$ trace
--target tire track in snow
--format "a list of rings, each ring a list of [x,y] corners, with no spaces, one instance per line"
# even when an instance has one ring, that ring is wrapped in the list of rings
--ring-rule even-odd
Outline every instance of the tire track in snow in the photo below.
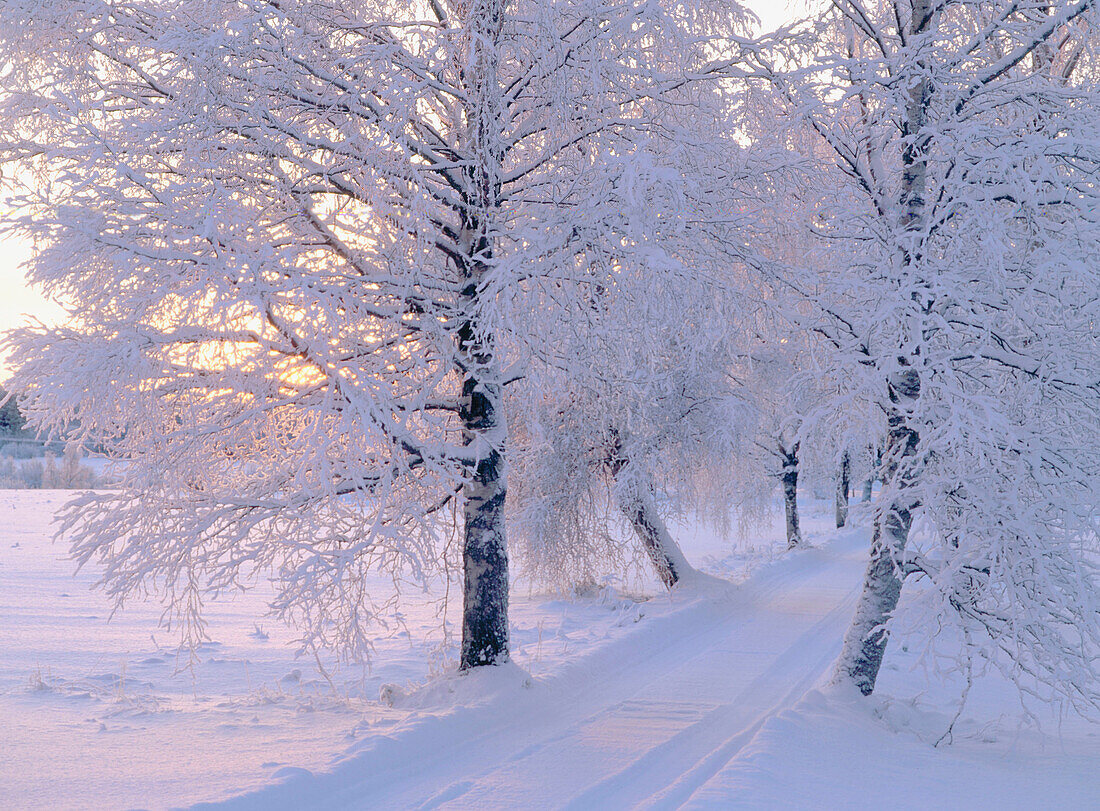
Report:
[[[481,800],[465,796],[483,787],[487,779],[517,764],[551,756],[550,751],[576,737],[577,731],[637,705],[633,697],[707,651],[706,642],[711,641],[728,624],[730,612],[748,602],[747,595],[724,583],[724,593],[719,596],[696,597],[682,609],[653,619],[648,626],[598,649],[539,684],[540,699],[532,714],[513,714],[505,726],[531,741],[518,750],[511,748],[500,728],[460,745],[478,753],[469,771],[461,770],[457,780],[414,804],[419,808],[480,807],[485,803],[521,806],[527,803],[498,798]],[[767,591],[781,590],[788,577],[779,575]]]
[[[466,808],[494,804],[539,804],[580,809],[610,807],[677,807],[721,768],[747,743],[767,718],[797,701],[820,677],[834,659],[856,599],[860,565],[820,550],[812,550],[786,562],[741,594],[722,621],[703,635],[711,642],[663,673],[654,673],[627,698],[590,715],[560,733],[520,752],[508,761],[447,787],[421,807]],[[746,683],[729,678],[750,645],[737,644],[755,640],[751,613],[763,603],[788,604],[801,582],[803,592],[827,583],[834,595],[823,616],[805,621],[783,649]],[[683,702],[688,689],[701,683],[733,682],[722,701]],[[600,762],[609,767],[592,781],[562,779],[562,766],[582,773]],[[543,776],[547,789],[542,796],[531,795],[530,786]],[[603,752],[588,752],[588,743],[594,738],[604,745]],[[847,577],[851,587],[836,589],[832,584]],[[624,755],[617,748],[642,743]],[[578,751],[586,761],[577,762]]]
[[[634,631],[599,648],[546,679],[537,681],[534,689],[518,697],[509,694],[483,704],[459,707],[436,715],[431,711],[412,711],[408,720],[362,741],[358,751],[325,774],[296,773],[283,782],[218,803],[198,804],[195,809],[321,809],[371,807],[416,807],[428,801],[430,807],[463,794],[471,775],[485,769],[487,762],[495,767],[544,748],[549,742],[566,737],[573,726],[612,707],[689,656],[728,619],[727,604],[745,602],[745,596],[728,583],[727,593],[716,599],[694,598],[680,609],[649,619]],[[660,650],[666,655],[653,659],[652,650]],[[685,625],[692,631],[683,635]]]
[[[377,807],[466,808],[494,807],[677,807],[730,760],[770,715],[797,700],[818,678],[834,657],[852,608],[866,543],[862,533],[845,533],[828,546],[780,559],[738,587],[705,585],[681,610],[651,618],[624,636],[584,656],[528,690],[508,690],[484,703],[434,715],[427,713],[363,741],[360,749],[326,774],[304,774],[226,803],[231,808],[350,808]]]
[[[663,790],[642,803],[641,807],[660,809],[680,807],[694,792],[722,769],[746,745],[754,738],[757,732],[770,717],[795,704],[807,691],[813,687],[835,660],[841,646],[843,632],[849,622],[858,597],[858,589],[853,589],[834,609],[808,631],[778,660],[773,668],[753,682],[746,698],[759,697],[761,707],[768,696],[770,686],[765,677],[786,672],[786,661],[793,659],[804,665],[813,660],[813,652],[818,653],[811,666],[803,668],[804,675],[797,681],[765,712],[743,726],[735,735],[728,737],[689,768]],[[797,645],[805,645],[805,651],[796,651]]]

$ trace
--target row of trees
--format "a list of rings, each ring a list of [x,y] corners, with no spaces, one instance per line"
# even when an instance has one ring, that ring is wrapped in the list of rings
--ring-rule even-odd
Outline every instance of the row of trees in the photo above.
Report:
[[[861,481],[881,475],[869,569],[836,678],[872,691],[904,581],[921,580],[908,616],[958,624],[977,653],[1082,705],[1096,702],[1100,369],[1097,320],[1097,101],[1090,0],[834,0],[810,18],[760,39],[749,38],[750,14],[728,1],[670,3],[636,0],[214,0],[10,0],[0,7],[0,152],[10,165],[11,225],[36,240],[31,279],[71,306],[69,324],[13,333],[18,387],[37,429],[105,447],[126,462],[126,488],[77,500],[65,515],[78,560],[105,563],[107,591],[118,597],[155,585],[170,597],[175,619],[201,634],[201,595],[274,571],[282,587],[274,609],[297,623],[308,643],[365,655],[369,621],[382,607],[363,585],[377,567],[432,578],[444,567],[447,527],[461,531],[464,669],[506,660],[510,548],[534,572],[571,576],[622,562],[626,554],[607,526],[612,502],[667,586],[691,574],[665,523],[669,505],[721,514],[749,501],[763,470],[781,476],[792,502],[797,457]]]

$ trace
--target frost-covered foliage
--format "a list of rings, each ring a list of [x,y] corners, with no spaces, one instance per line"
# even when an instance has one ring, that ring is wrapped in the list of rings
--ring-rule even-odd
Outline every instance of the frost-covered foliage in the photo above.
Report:
[[[107,590],[117,597],[154,585],[171,598],[173,619],[199,634],[202,592],[239,586],[261,571],[274,571],[281,587],[274,609],[299,623],[306,645],[338,645],[351,657],[367,651],[366,624],[383,606],[363,590],[366,570],[378,566],[422,581],[441,574],[447,509],[458,503],[465,582],[464,666],[496,662],[507,656],[507,564],[503,516],[506,481],[505,386],[539,364],[575,368],[582,359],[558,356],[550,324],[583,311],[627,266],[640,275],[685,271],[680,257],[659,247],[665,233],[691,227],[679,188],[686,162],[665,160],[669,103],[687,111],[730,63],[744,13],[727,2],[393,0],[13,0],[0,5],[2,156],[21,161],[18,228],[36,241],[31,280],[70,304],[71,322],[59,329],[31,328],[14,336],[16,381],[35,427],[48,433],[78,424],[77,437],[125,460],[125,490],[75,501],[66,516],[78,559],[105,564]]]
[[[831,363],[848,382],[846,396],[879,408],[887,425],[882,498],[877,502],[875,539],[865,589],[839,665],[838,678],[872,690],[904,576],[920,582],[903,606],[912,624],[933,635],[938,623],[958,623],[972,644],[967,656],[989,659],[1027,689],[1041,688],[1078,704],[1097,704],[1100,621],[1096,565],[1100,467],[1100,270],[1098,108],[1096,73],[1087,67],[1090,1],[956,2],[838,0],[821,16],[787,33],[760,63],[797,118],[804,121],[831,155],[832,167],[817,182],[823,191],[815,228],[826,247],[812,301],[819,316],[813,327],[832,344]],[[838,407],[826,396],[822,408]]]
[[[730,137],[746,114],[743,104],[723,105],[741,97],[723,92],[697,102],[711,116],[685,121],[678,107],[664,126],[681,134],[659,158],[665,169],[665,204],[651,198],[647,204],[660,212],[691,210],[697,221],[677,217],[645,235],[648,244],[642,261],[621,251],[608,258],[614,269],[594,290],[586,306],[553,321],[553,359],[532,368],[512,404],[509,418],[517,433],[513,486],[517,488],[512,515],[525,569],[541,580],[567,585],[611,567],[620,568],[634,557],[622,541],[635,536],[668,586],[677,582],[677,574],[662,569],[689,569],[664,523],[671,514],[689,509],[728,516],[731,503],[728,470],[738,456],[751,411],[733,369],[744,342],[746,317],[756,309],[747,296],[751,274],[745,263],[752,216],[746,205],[754,191],[746,181],[750,153]]]
[[[823,268],[833,268],[838,259],[816,231],[822,209],[836,202],[822,198],[831,191],[831,181],[822,182],[821,163],[827,159],[812,135],[793,127],[781,92],[762,93],[756,86],[754,92],[761,95],[749,135],[753,139],[754,179],[767,178],[767,186],[757,191],[748,242],[752,272],[743,282],[748,317],[737,326],[741,333],[729,372],[750,418],[735,458],[727,460],[724,476],[730,503],[734,503],[743,533],[749,532],[786,499],[783,470],[796,464],[799,485],[822,494],[833,492],[840,463],[847,452],[855,474],[869,476],[874,455],[867,450],[884,431],[880,414],[853,391],[848,374],[831,362],[829,341],[819,333],[818,282]]]
[[[907,577],[906,620],[928,633],[950,621],[971,642],[962,664],[984,657],[1028,688],[1084,705],[1098,703],[1100,505],[1100,145],[1100,91],[1088,0],[835,0],[810,19],[753,44],[742,39],[747,15],[723,0],[322,0],[8,0],[0,5],[0,154],[9,165],[13,228],[36,242],[32,280],[71,306],[69,324],[15,333],[16,387],[35,429],[106,450],[122,463],[123,490],[82,497],[65,514],[78,559],[103,563],[107,590],[119,599],[152,586],[171,597],[171,619],[201,636],[201,596],[272,572],[280,586],[274,611],[299,623],[305,646],[332,645],[357,658],[370,647],[365,630],[391,597],[364,590],[371,568],[422,583],[463,571],[463,667],[504,661],[508,646],[506,504],[524,562],[535,575],[578,580],[630,558],[619,539],[631,528],[668,586],[687,568],[663,520],[686,505],[725,512],[784,457],[827,479],[847,453],[858,480],[877,467],[883,479],[865,588],[837,675],[871,692]]]
[[[630,514],[641,507],[649,522],[663,522],[671,512],[708,505],[716,499],[705,485],[711,477],[722,479],[744,431],[746,406],[738,397],[730,375],[730,322],[725,311],[711,302],[685,295],[686,280],[682,276],[647,284],[643,300],[631,300],[632,291],[619,285],[591,318],[597,323],[613,322],[634,336],[633,341],[611,344],[603,354],[592,353],[582,371],[568,373],[548,367],[531,376],[532,396],[518,399],[510,419],[516,428],[514,527],[522,547],[522,562],[538,578],[560,583],[581,580],[611,566],[619,568],[633,557],[623,546],[623,539],[636,534],[644,546],[646,533]],[[725,487],[719,489],[723,506],[729,507]]]

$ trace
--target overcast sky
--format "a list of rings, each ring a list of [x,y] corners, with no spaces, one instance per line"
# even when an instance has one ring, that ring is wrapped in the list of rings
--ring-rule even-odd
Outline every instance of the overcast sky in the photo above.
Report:
[[[0,240],[0,314],[0,331],[27,323],[28,318],[36,318],[51,322],[59,321],[64,315],[61,308],[47,301],[27,286],[20,265],[27,259],[29,252],[26,246],[12,240]],[[772,30],[790,16],[789,7],[802,5],[801,0],[793,0],[793,4],[785,0],[747,0],[747,5],[754,9],[762,21],[761,29]],[[7,377],[7,368],[4,359],[0,355],[0,379]]]

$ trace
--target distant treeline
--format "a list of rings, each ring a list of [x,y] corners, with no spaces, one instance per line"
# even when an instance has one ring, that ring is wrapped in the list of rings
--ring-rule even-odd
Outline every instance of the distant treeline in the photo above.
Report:
[[[7,391],[0,387],[0,450],[0,489],[79,489],[92,488],[102,485],[100,478],[92,468],[82,463],[83,455],[79,447],[66,447],[64,443],[43,441],[35,437],[26,427],[26,419],[19,407],[16,396],[9,397]]]

